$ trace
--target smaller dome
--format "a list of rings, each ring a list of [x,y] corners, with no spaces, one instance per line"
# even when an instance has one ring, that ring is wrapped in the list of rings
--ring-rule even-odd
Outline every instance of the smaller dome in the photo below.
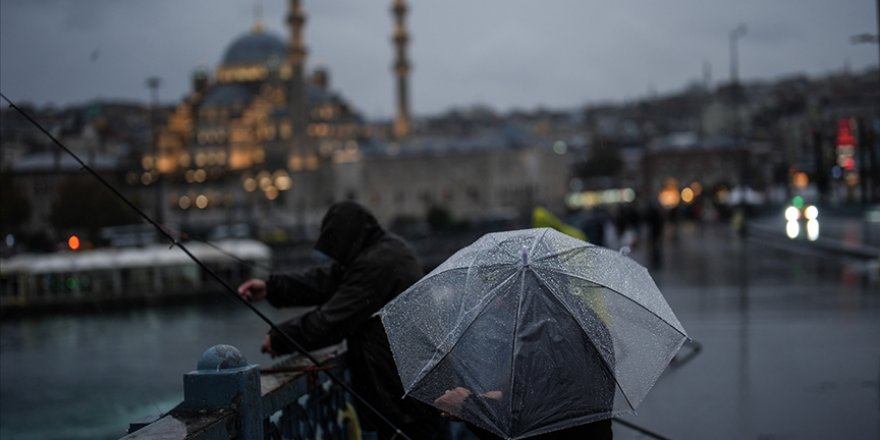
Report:
[[[237,38],[233,42],[227,49],[223,57],[222,66],[230,66],[246,64],[265,63],[274,56],[282,59],[286,56],[287,47],[285,43],[278,37],[262,30],[256,29]]]

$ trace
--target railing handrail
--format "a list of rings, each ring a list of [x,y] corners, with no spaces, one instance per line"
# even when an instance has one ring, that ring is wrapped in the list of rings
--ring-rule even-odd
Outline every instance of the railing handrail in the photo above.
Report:
[[[304,379],[313,371],[333,370],[340,377],[345,367],[344,362],[345,342],[312,353],[320,362],[320,366],[314,366],[303,356],[293,356],[262,370],[260,376],[261,411],[263,420],[288,406],[295,403],[310,391],[308,381]],[[193,410],[181,404],[151,423],[145,425],[120,439],[125,440],[147,439],[178,440],[232,439],[238,435],[239,411],[224,409],[213,411]]]

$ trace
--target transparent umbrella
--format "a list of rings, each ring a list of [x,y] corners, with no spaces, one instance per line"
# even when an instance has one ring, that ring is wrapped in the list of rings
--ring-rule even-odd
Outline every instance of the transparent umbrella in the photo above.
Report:
[[[620,253],[590,244],[546,228],[487,234],[458,252],[379,311],[407,394],[505,438],[517,439],[568,428],[634,411],[688,337],[645,268]]]

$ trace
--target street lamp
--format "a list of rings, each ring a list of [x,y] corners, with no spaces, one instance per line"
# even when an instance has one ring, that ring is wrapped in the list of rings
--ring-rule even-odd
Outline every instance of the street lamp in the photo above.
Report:
[[[738,40],[746,35],[747,29],[745,25],[741,23],[735,28],[729,32],[730,64],[730,71],[732,84],[738,83],[738,55],[737,50]]]

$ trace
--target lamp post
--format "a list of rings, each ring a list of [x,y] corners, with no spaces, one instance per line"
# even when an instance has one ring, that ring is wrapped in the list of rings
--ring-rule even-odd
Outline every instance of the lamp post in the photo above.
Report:
[[[738,164],[739,184],[744,192],[748,187],[748,173],[749,151],[746,142],[743,142],[743,133],[741,109],[741,102],[744,98],[743,92],[739,86],[738,69],[738,41],[746,34],[747,30],[746,26],[741,23],[729,32],[730,71],[733,114],[733,125],[734,135],[737,141],[741,142],[740,153],[738,160]]]
[[[154,158],[153,162],[153,166],[156,171],[155,192],[155,201],[156,207],[155,216],[157,223],[161,225],[164,221],[162,200],[163,196],[161,174],[158,168],[160,152],[158,142],[157,118],[158,100],[158,89],[161,83],[161,78],[154,76],[146,78],[146,85],[150,90],[151,97],[150,110],[150,123],[151,127]]]

